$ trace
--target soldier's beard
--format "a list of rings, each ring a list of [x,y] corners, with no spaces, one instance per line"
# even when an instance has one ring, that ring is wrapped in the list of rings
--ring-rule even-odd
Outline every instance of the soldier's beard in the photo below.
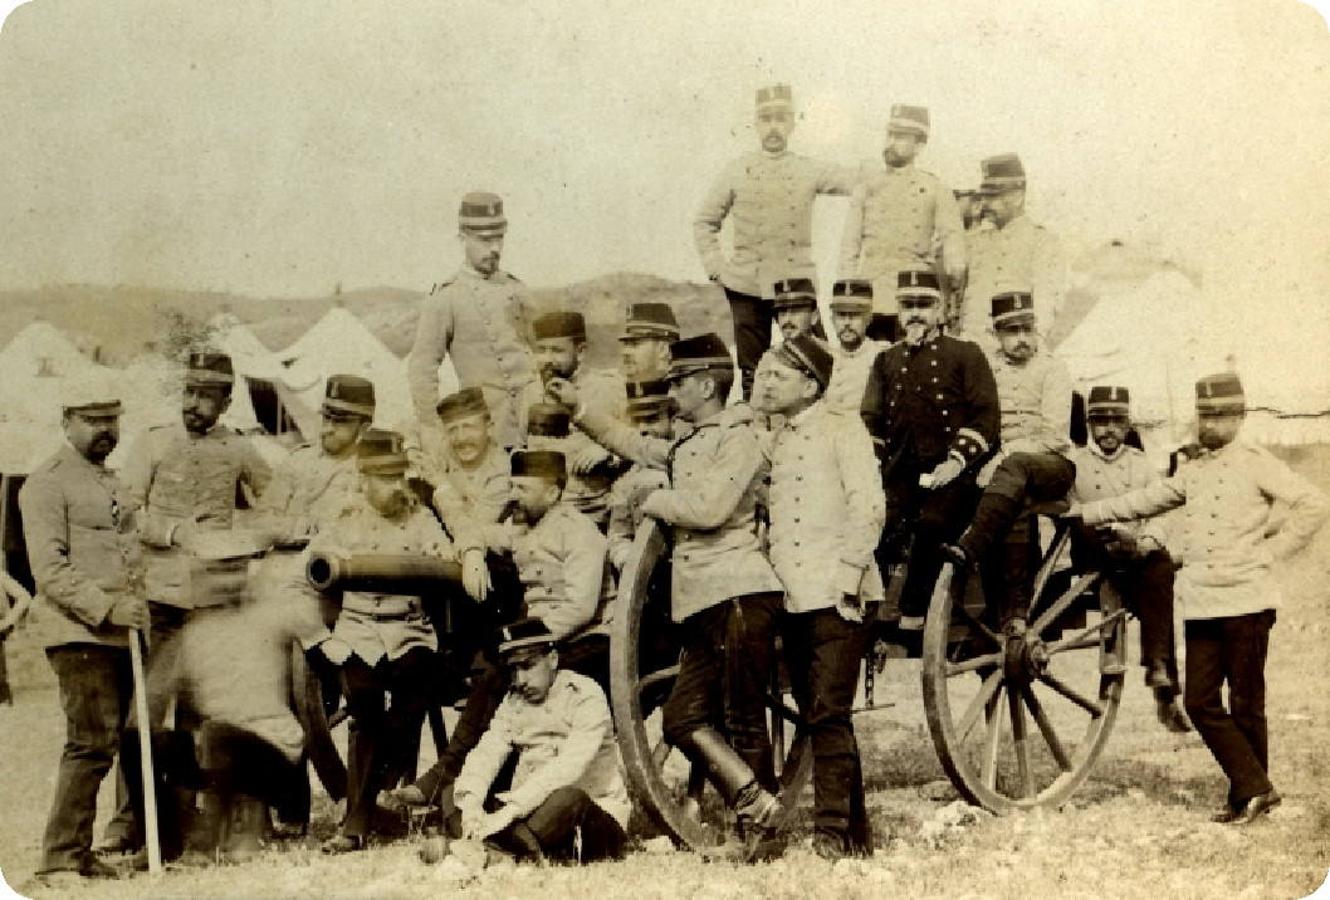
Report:
[[[846,328],[838,331],[838,337],[843,348],[848,351],[854,351],[863,343],[864,335],[857,330]]]
[[[907,343],[914,345],[920,344],[926,340],[932,332],[933,328],[929,323],[914,319],[910,319],[904,325],[904,338]]]
[[[911,160],[908,158],[897,154],[889,149],[884,151],[883,156],[885,162],[889,167],[896,168],[901,168],[908,164]]]
[[[109,434],[102,433],[96,436],[89,442],[85,455],[90,462],[99,463],[105,460],[117,446],[117,440]]]

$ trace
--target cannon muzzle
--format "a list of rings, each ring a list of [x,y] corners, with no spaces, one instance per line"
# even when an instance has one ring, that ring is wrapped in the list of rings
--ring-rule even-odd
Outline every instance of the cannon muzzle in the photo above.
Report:
[[[423,594],[432,592],[445,583],[461,583],[461,565],[456,562],[417,556],[382,554],[363,554],[350,556],[316,553],[311,556],[306,569],[307,580],[318,591],[323,593],[335,590],[345,590],[400,594]]]

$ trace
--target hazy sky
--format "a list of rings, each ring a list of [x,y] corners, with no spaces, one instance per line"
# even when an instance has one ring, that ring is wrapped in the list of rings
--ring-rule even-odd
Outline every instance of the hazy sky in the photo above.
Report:
[[[511,227],[505,265],[532,284],[552,286],[620,269],[700,280],[690,229],[690,214],[725,160],[756,145],[750,126],[753,88],[774,79],[792,82],[803,114],[794,149],[848,163],[877,159],[890,103],[923,103],[931,108],[935,134],[920,163],[954,186],[974,185],[982,155],[1018,150],[1031,176],[1031,215],[1072,239],[1121,237],[1160,248],[1204,271],[1215,308],[1235,331],[1275,327],[1294,310],[1322,317],[1330,290],[1330,38],[1316,11],[1276,0],[1197,2],[898,3],[534,2],[138,2],[134,0],[36,0],[11,14],[0,38],[0,288],[73,281],[222,289],[262,295],[327,293],[334,284],[424,286],[456,266],[455,209],[461,192],[484,187],[505,195]],[[817,252],[829,263],[844,206],[833,202],[818,211]]]

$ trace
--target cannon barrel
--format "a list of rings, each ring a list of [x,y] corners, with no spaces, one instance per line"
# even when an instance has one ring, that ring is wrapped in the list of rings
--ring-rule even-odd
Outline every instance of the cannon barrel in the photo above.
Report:
[[[306,568],[307,581],[319,592],[338,590],[366,591],[383,593],[416,594],[431,592],[444,583],[459,583],[461,579],[461,565],[456,562],[418,556],[383,554],[362,554],[347,556],[324,553],[312,554]]]

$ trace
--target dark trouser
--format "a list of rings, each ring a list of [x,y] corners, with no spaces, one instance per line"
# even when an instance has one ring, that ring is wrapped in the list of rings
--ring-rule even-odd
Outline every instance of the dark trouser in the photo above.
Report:
[[[1257,613],[1212,619],[1187,620],[1185,627],[1186,649],[1185,710],[1205,743],[1231,783],[1227,800],[1236,809],[1248,800],[1273,789],[1268,776],[1268,742],[1265,709],[1265,685],[1264,670],[1268,647],[1268,636],[1277,616],[1272,609]],[[1229,710],[1223,706],[1222,689],[1226,680],[1229,694]]]
[[[959,542],[971,559],[984,560],[992,550],[991,568],[1002,577],[1002,618],[1028,614],[1033,567],[1038,545],[1029,508],[1031,503],[1049,502],[1063,499],[1075,482],[1075,464],[1059,454],[1018,452],[1005,457],[997,467],[976,508],[972,523]]]
[[[91,850],[98,789],[120,747],[122,731],[132,695],[132,674],[128,650],[96,644],[67,644],[46,649],[47,656],[57,678],[61,703],[66,719],[66,738],[56,777],[55,791],[42,840],[41,872],[80,869]]]
[[[694,762],[707,764],[715,777],[713,761],[697,758],[690,737],[698,729],[713,728],[723,732],[732,748],[762,786],[774,793],[778,788],[772,764],[770,738],[767,730],[765,697],[769,688],[774,658],[774,637],[782,605],[782,595],[775,592],[737,596],[695,613],[681,623],[682,651],[678,676],[663,709],[663,728],[666,739],[689,755]],[[734,801],[733,791],[718,784],[729,802]]]
[[[356,735],[349,752],[347,814],[341,830],[348,836],[365,836],[369,834],[378,790],[393,786],[415,760],[404,759],[403,747],[418,747],[415,737],[421,726],[429,700],[429,678],[434,670],[433,650],[416,646],[395,661],[384,657],[372,668],[357,656],[351,656],[342,667],[342,685],[349,712],[356,724]],[[391,704],[385,712],[385,694],[391,695]]]
[[[416,780],[415,785],[430,803],[438,803],[444,790],[456,780],[469,753],[478,744],[499,705],[508,691],[510,683],[509,673],[504,667],[489,659],[484,659],[482,669],[473,675],[471,688],[463,711],[449,739],[446,747],[433,766]]]
[[[567,786],[557,789],[527,817],[493,835],[488,842],[521,858],[535,855],[532,843],[537,844],[540,854],[551,859],[587,863],[608,859],[619,859],[624,856],[627,839],[624,829],[580,788]],[[576,841],[579,831],[581,850],[579,858]]]
[[[901,614],[905,616],[925,616],[943,561],[941,546],[956,539],[968,524],[980,491],[968,472],[942,488],[924,489],[918,485],[919,474],[932,470],[933,466],[897,465],[884,482],[888,526],[877,551],[879,565],[884,574],[903,557],[903,545],[912,539],[906,576],[901,595]]]
[[[189,731],[151,731],[151,746],[157,816],[157,834],[162,858],[169,861],[178,857],[184,851],[188,832],[192,828],[195,792],[201,785],[201,777],[196,759],[193,735]],[[145,822],[141,755],[137,727],[130,727],[125,731],[121,748],[120,765],[125,783],[132,822]]]
[[[793,692],[810,739],[813,756],[814,824],[818,832],[829,834],[852,850],[866,850],[871,846],[860,758],[851,717],[854,694],[870,631],[865,624],[848,622],[832,608],[808,613],[790,614],[784,620],[783,644]]]
[[[7,664],[5,652],[5,640],[0,637],[0,704],[13,704],[13,697],[7,674]]]
[[[771,301],[758,297],[737,292],[727,288],[723,288],[731,310],[735,350],[742,383],[743,396],[746,400],[751,397],[754,373],[760,358],[770,348],[774,318],[774,313]]]
[[[211,792],[215,799],[214,814],[195,835],[195,846],[206,852],[216,849],[224,838],[236,839],[243,837],[256,841],[264,837],[267,807],[272,807],[285,822],[307,820],[308,778],[303,759],[294,763],[274,746],[249,731],[216,721],[205,722],[200,732],[201,786]],[[251,821],[238,814],[238,807],[247,801],[257,802],[262,815]],[[254,833],[238,834],[247,824]]]
[[[1155,550],[1136,558],[1111,555],[1103,549],[1103,541],[1093,534],[1093,529],[1083,526],[1078,530],[1073,543],[1073,564],[1076,569],[1097,568],[1105,572],[1110,583],[1140,621],[1140,663],[1147,668],[1157,664],[1164,666],[1175,689],[1179,682],[1175,644],[1173,593],[1175,565],[1166,550]]]

